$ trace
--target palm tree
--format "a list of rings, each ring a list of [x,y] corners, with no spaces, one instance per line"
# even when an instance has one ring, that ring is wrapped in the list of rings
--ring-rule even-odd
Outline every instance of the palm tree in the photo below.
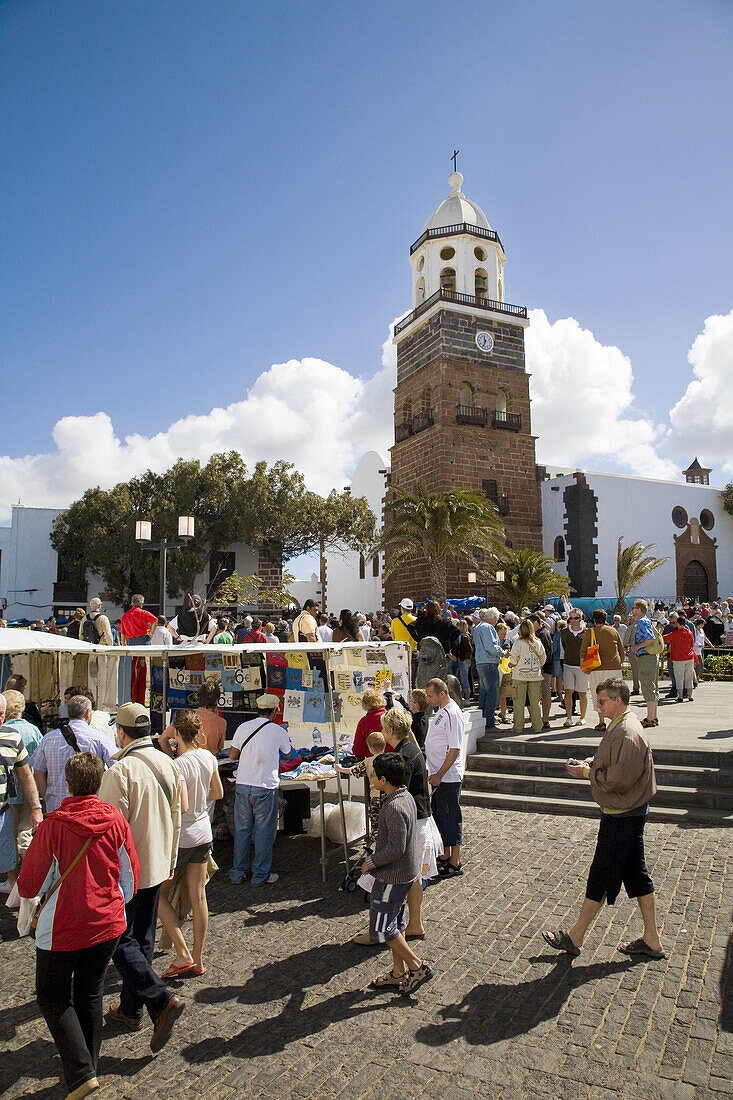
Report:
[[[668,556],[660,559],[650,555],[650,551],[656,548],[657,544],[651,544],[645,545],[640,542],[636,542],[627,547],[623,547],[623,540],[619,537],[617,551],[617,569],[616,588],[618,599],[614,609],[614,614],[619,614],[624,622],[628,622],[628,613],[626,605],[626,598],[649,574],[668,561]]]
[[[494,505],[478,491],[455,489],[439,494],[430,494],[422,482],[418,482],[413,493],[393,486],[387,511],[389,518],[376,540],[372,553],[386,552],[385,577],[389,577],[398,567],[421,557],[427,559],[430,570],[430,589],[433,596],[444,604],[447,594],[447,560],[453,557],[474,560],[476,554],[495,555],[504,530]]]
[[[545,601],[547,597],[568,594],[571,589],[570,580],[566,575],[555,572],[555,560],[537,551],[525,550],[517,551],[504,546],[496,557],[496,567],[504,573],[504,582],[496,583],[494,577],[486,577],[487,581],[495,591],[499,599],[505,602],[513,609],[518,610],[525,606]]]

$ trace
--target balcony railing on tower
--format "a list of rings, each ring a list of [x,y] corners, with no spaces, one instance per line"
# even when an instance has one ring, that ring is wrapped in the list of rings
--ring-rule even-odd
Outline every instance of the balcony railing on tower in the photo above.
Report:
[[[427,240],[462,234],[483,238],[499,244],[503,252],[503,247],[498,235],[494,230],[488,229],[465,222],[433,228],[426,231],[410,246],[410,256]]]
[[[522,418],[520,414],[498,411],[493,411],[492,420],[492,427],[496,429],[501,429],[513,431],[520,431],[522,427]]]
[[[401,332],[420,316],[434,305],[440,301],[466,305],[483,310],[525,318],[527,317],[527,307],[497,301],[486,297],[456,292],[441,288],[431,295],[395,326],[394,332],[395,336]]]
[[[418,412],[411,417],[404,420],[395,426],[395,442],[398,443],[434,425],[434,413],[433,409],[429,409]]]
[[[456,421],[460,424],[474,425],[482,427],[486,427],[488,422],[488,410],[485,408],[458,404],[456,414]]]

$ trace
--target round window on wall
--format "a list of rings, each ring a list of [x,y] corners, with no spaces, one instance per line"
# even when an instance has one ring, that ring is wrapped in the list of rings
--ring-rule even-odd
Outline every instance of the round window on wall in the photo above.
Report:
[[[699,517],[701,526],[707,531],[712,529],[715,521],[712,512],[707,509],[703,509],[701,512]]]
[[[680,506],[676,506],[672,512],[672,520],[676,527],[682,529],[687,525],[688,517],[685,509]]]
[[[483,248],[477,246],[474,249],[474,254],[477,259],[482,262],[486,259],[487,253]]]
[[[441,251],[440,256],[442,260],[448,260],[452,259],[455,255],[455,249],[449,246],[445,246]]]

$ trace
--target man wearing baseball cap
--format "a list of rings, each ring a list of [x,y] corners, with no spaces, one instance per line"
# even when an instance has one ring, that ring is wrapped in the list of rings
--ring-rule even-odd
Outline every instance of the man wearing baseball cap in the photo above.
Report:
[[[229,876],[232,883],[241,884],[250,870],[250,843],[254,840],[254,859],[252,863],[252,884],[256,886],[271,884],[278,880],[279,875],[271,871],[273,848],[277,830],[279,773],[280,752],[286,755],[293,750],[285,728],[273,721],[280,704],[280,697],[268,693],[259,697],[256,703],[261,716],[241,724],[235,732],[229,752],[230,759],[237,761],[234,819],[235,829],[233,863]]]
[[[160,889],[175,870],[181,823],[181,791],[180,776],[175,761],[156,749],[150,736],[151,726],[148,711],[141,704],[127,703],[118,708],[116,719],[116,740],[120,750],[115,757],[115,764],[105,773],[98,798],[118,807],[130,826],[140,865],[139,889],[126,906],[127,926],[113,955],[113,961],[122,978],[121,1002],[109,1006],[110,1018],[130,1030],[140,1030],[144,1025],[144,1009],[148,1011],[154,1025],[150,1048],[156,1054],[169,1039],[174,1025],[185,1008],[185,1001],[171,992],[152,968]]]
[[[407,597],[401,600],[397,616],[392,619],[390,626],[392,636],[395,640],[409,643],[413,652],[417,652],[417,642],[410,631],[409,626],[416,621],[416,617],[412,614],[413,608],[413,601]]]

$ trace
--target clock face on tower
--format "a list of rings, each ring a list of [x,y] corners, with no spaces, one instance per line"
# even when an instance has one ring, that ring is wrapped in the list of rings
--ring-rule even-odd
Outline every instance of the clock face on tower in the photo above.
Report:
[[[493,350],[494,342],[492,335],[486,331],[479,331],[476,335],[475,340],[477,347],[483,352],[488,354]]]

